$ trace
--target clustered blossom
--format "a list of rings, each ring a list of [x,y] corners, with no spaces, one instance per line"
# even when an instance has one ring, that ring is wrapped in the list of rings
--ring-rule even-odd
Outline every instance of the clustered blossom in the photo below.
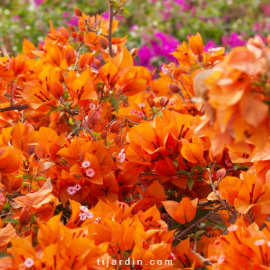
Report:
[[[82,164],[83,169],[84,168],[88,168],[90,165],[90,161],[84,161]]]
[[[91,110],[95,110],[96,109],[96,105],[94,103],[90,103],[89,106],[90,111]]]
[[[142,111],[138,111],[137,113],[137,117],[141,119],[142,117],[143,119],[144,115]]]
[[[1,192],[0,195],[0,200],[3,202],[5,202],[5,198],[3,194]]]
[[[95,171],[92,169],[90,168],[86,170],[86,175],[91,178],[95,175]]]
[[[77,184],[73,186],[67,188],[67,191],[69,195],[73,195],[82,188],[81,187],[79,184]]]
[[[28,268],[31,268],[34,264],[34,260],[32,258],[28,258],[24,261],[24,265]]]
[[[133,107],[130,111],[130,115],[131,113],[132,115],[136,113],[136,111]]]
[[[81,205],[80,210],[83,212],[79,214],[79,217],[81,221],[85,221],[87,219],[92,219],[94,217],[92,213],[90,212],[89,211],[87,207],[83,206],[82,207]]]
[[[237,230],[238,228],[238,226],[237,225],[233,225],[229,227],[228,230],[229,231],[233,232]]]
[[[126,157],[125,150],[126,149],[122,149],[118,155],[118,158],[120,158],[120,163],[123,163],[124,162]]]

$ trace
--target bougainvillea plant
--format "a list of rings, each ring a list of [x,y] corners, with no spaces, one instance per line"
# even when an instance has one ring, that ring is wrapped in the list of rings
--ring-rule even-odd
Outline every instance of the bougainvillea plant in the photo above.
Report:
[[[76,7],[74,13],[79,19],[78,26],[54,28],[52,24],[44,42],[37,47],[27,40],[23,40],[23,53],[14,58],[3,54],[0,59],[0,229],[0,269],[65,269],[87,270],[94,269],[239,269],[270,270],[270,144],[269,137],[270,71],[270,36],[266,45],[258,35],[248,41],[246,47],[236,47],[226,55],[223,48],[205,49],[200,33],[190,36],[171,54],[177,61],[163,66],[157,77],[144,67],[134,66],[133,59],[137,54],[136,48],[130,50],[126,48],[127,37],[112,36],[119,22],[113,19],[125,10],[125,1],[109,1],[109,18],[87,15]]]

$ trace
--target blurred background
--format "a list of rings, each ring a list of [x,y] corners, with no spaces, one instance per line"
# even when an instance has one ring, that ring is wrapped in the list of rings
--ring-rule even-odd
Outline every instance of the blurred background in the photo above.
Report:
[[[138,63],[151,69],[158,66],[162,63],[170,61],[169,53],[174,51],[181,41],[186,40],[186,36],[198,32],[202,35],[207,49],[220,46],[226,47],[227,51],[234,46],[245,45],[247,38],[259,34],[264,41],[270,31],[270,0],[264,0],[142,0],[129,0],[126,7],[131,15],[116,18],[121,22],[116,36],[123,36],[128,35],[128,41],[127,45],[129,49],[135,47],[139,48]],[[0,0],[0,50],[5,54],[16,55],[21,52],[23,38],[26,38],[36,45],[43,40],[49,29],[50,19],[55,27],[62,26],[67,27],[68,23],[77,26],[78,20],[73,14],[73,8],[76,6],[88,15],[101,14],[107,15],[108,5],[107,0]]]

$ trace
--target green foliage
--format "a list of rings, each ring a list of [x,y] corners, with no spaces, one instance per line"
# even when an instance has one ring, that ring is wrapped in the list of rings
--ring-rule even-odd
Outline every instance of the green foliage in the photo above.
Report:
[[[264,15],[262,5],[268,2],[267,0],[237,0],[239,1],[226,0],[207,1],[201,0],[192,0],[186,1],[190,6],[187,10],[183,11],[180,4],[176,1],[162,0],[151,1],[143,0],[129,0],[122,10],[120,19],[126,17],[126,22],[120,24],[118,35],[125,36],[129,31],[129,43],[130,47],[139,47],[148,40],[152,39],[155,32],[160,31],[174,36],[179,40],[184,40],[188,34],[194,34],[199,31],[205,41],[211,40],[220,45],[221,37],[234,32],[241,33],[245,39],[255,34],[253,29],[254,23],[265,24],[270,23],[270,18]],[[0,13],[1,18],[0,27],[0,50],[15,55],[22,50],[22,39],[26,38],[36,45],[40,42],[42,42],[45,35],[49,30],[50,19],[55,27],[66,26],[72,18],[74,21],[73,10],[75,6],[87,14],[93,15],[98,13],[102,14],[108,11],[108,3],[104,0],[82,0],[78,1],[58,0],[44,0],[42,4],[38,6],[35,4],[35,0],[1,0]],[[269,33],[266,28],[259,31],[265,35]],[[132,31],[127,30],[132,26]]]

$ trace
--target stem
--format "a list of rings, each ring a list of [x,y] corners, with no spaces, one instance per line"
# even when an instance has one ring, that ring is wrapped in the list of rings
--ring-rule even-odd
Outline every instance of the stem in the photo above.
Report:
[[[83,106],[82,108],[82,113],[83,117],[86,127],[87,130],[93,139],[94,141],[98,141],[97,140],[93,134],[92,133],[88,125],[88,121],[86,121],[84,110]]]
[[[178,85],[175,78],[173,76],[171,72],[169,70],[168,73],[170,77],[171,77],[176,85]],[[181,90],[182,89],[179,89],[179,93],[181,97],[182,100],[185,101],[184,95],[183,94]]]
[[[112,34],[113,18],[114,14],[113,13],[113,8],[111,0],[109,0],[109,25],[108,36],[109,50],[109,54],[112,58],[113,57],[112,40]]]
[[[26,109],[30,108],[29,107],[28,105],[17,105],[19,106],[14,105],[12,106],[11,106],[4,108],[2,108],[1,107],[0,112],[11,111],[16,110],[20,111]]]
[[[212,188],[215,195],[219,201],[222,206],[226,209],[229,210],[236,220],[237,216],[228,204],[221,198],[216,190],[215,186],[213,182],[212,175],[215,165],[215,160],[214,163],[212,167],[211,172],[208,172],[209,177],[210,181],[210,184]]]
[[[223,205],[220,205],[220,206],[216,208],[208,213],[203,217],[200,219],[195,223],[180,233],[176,238],[176,239],[180,240],[189,232],[190,232],[191,229],[197,226],[214,213],[223,208]]]

